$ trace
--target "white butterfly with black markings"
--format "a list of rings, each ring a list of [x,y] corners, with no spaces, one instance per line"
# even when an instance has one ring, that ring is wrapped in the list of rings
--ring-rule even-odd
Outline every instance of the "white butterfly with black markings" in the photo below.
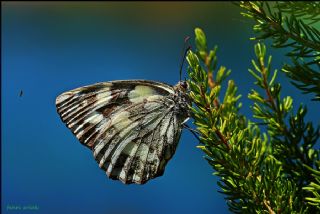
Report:
[[[63,93],[56,98],[56,104],[57,110],[62,120],[82,144],[86,146],[92,150],[95,159],[98,163],[100,168],[106,171],[109,178],[121,181],[126,184],[134,183],[139,184],[143,184],[150,180],[159,176],[163,175],[166,165],[175,153],[185,121],[189,118],[189,106],[191,102],[187,93],[188,87],[186,81],[180,81],[177,85],[173,86],[158,82],[142,80],[123,80],[117,81],[104,82],[82,87]]]

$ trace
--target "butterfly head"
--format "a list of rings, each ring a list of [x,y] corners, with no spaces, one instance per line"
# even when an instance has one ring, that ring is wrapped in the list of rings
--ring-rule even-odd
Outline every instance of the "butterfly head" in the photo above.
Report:
[[[188,84],[187,81],[180,81],[174,86],[175,90],[176,90],[184,92],[187,92],[188,88]]]

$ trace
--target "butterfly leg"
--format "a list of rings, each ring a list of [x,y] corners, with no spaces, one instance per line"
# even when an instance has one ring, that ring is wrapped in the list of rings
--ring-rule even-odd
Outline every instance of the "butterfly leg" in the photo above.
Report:
[[[199,142],[200,140],[201,139],[197,136],[201,134],[198,132],[198,131],[191,128],[186,124],[184,123],[182,124],[184,128],[188,129],[196,138]]]

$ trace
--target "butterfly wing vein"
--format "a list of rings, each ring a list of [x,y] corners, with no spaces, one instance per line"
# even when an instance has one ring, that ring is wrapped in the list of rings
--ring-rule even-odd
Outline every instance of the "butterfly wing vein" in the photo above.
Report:
[[[178,116],[174,113],[175,102],[168,96],[174,92],[172,86],[157,82],[140,80],[133,81],[117,81],[100,83],[75,89],[64,93],[57,97],[56,102],[57,110],[62,120],[82,144],[86,146],[92,150],[94,157],[100,168],[104,170],[108,176],[113,179],[120,180],[124,183],[128,184],[132,183],[143,184],[151,179],[162,175],[167,163],[172,157],[175,152],[181,133],[182,126]]]

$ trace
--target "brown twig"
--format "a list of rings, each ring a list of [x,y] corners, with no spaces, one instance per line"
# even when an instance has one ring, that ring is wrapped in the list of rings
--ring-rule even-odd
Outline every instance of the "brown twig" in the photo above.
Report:
[[[230,147],[227,140],[223,134],[218,130],[220,129],[215,129],[215,131],[214,131],[217,136],[218,136],[222,143],[226,146],[229,151],[230,149]],[[207,106],[210,106],[207,102],[205,98],[205,94],[202,88],[200,88],[200,92],[201,96],[203,99],[204,101],[205,99],[205,106],[206,104],[205,108],[208,113],[211,119],[212,116],[212,113],[210,109],[210,107],[208,108]]]
[[[205,64],[205,65],[207,69],[208,80],[208,84],[211,89],[215,88],[217,85],[214,80],[213,73],[213,72],[210,67],[209,58],[207,54],[206,53]],[[217,109],[220,105],[220,104],[217,98],[214,98],[214,104]]]
[[[264,198],[263,202],[267,209],[268,209],[269,213],[270,214],[275,214],[275,210],[274,212],[266,200]]]

